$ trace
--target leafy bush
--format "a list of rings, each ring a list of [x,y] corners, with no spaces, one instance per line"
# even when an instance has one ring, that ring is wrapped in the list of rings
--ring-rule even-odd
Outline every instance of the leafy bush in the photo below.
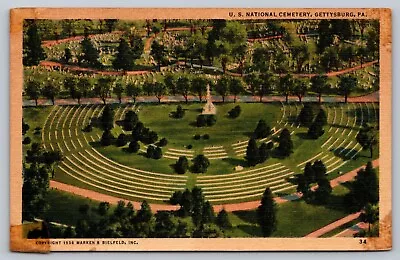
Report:
[[[228,112],[228,116],[231,118],[236,118],[240,115],[241,111],[241,107],[238,105],[236,106]]]
[[[208,140],[210,138],[209,134],[204,134],[203,137],[203,139]]]
[[[32,143],[31,142],[31,138],[30,137],[26,137],[24,138],[22,143],[25,145]]]
[[[196,134],[195,136],[194,134],[194,139],[197,140],[198,140],[202,137],[198,134]]]

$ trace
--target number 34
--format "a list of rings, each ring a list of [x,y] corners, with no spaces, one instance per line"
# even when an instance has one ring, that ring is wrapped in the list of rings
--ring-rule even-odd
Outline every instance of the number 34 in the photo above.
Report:
[[[367,244],[367,240],[365,239],[359,239],[359,244]]]

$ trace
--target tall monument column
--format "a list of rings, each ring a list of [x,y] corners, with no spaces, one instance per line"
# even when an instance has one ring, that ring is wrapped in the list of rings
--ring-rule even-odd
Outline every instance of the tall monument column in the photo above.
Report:
[[[208,83],[207,88],[207,93],[206,98],[207,102],[206,104],[203,108],[202,114],[207,115],[215,115],[216,113],[216,108],[212,102],[212,97],[210,91],[210,87]]]

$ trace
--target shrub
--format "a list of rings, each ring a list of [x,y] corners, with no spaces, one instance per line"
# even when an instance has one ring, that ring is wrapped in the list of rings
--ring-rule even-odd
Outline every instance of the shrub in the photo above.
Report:
[[[117,146],[122,147],[120,146],[125,146],[127,143],[128,142],[127,137],[124,133],[121,133],[118,137],[116,143]]]
[[[162,158],[162,149],[160,147],[156,147],[154,151],[153,158],[154,159],[158,159]]]
[[[176,110],[177,111],[173,112],[173,117],[176,118],[183,118],[183,117],[185,113],[185,112],[181,105],[178,105]]]
[[[158,146],[159,145],[161,147],[165,146],[169,143],[168,142],[166,138],[162,138],[159,142]]]
[[[271,141],[267,143],[267,149],[270,150],[272,149],[274,145],[272,141]]]
[[[241,107],[238,105],[236,106],[228,112],[228,116],[231,118],[236,118],[240,115],[241,111]]]
[[[88,125],[84,127],[83,131],[86,132],[90,132],[94,129],[93,128],[92,124],[88,124]]]
[[[190,143],[188,146],[187,144],[187,149],[192,149],[193,147]]]
[[[203,139],[207,140],[211,137],[207,134],[204,134],[203,137]]]
[[[140,144],[136,141],[134,140],[130,142],[128,149],[129,152],[134,153],[138,152],[140,148]]]
[[[111,145],[112,142],[114,138],[110,130],[105,130],[102,135],[101,140],[101,145],[106,146]]]
[[[162,152],[161,148],[153,145],[149,145],[147,149],[147,157],[149,158],[156,159],[160,159],[162,156]]]
[[[255,130],[254,129],[254,134],[253,134],[256,139],[264,138],[270,135],[271,131],[271,129],[266,123],[264,120],[259,120],[259,121]]]
[[[24,138],[22,143],[25,145],[32,143],[31,142],[31,138],[30,137],[26,137]]]
[[[22,134],[25,135],[27,131],[28,131],[30,127],[29,124],[28,124],[23,121],[22,124]]]
[[[196,173],[205,173],[210,164],[208,158],[201,154],[199,155],[197,155],[193,160],[193,172]]]
[[[125,115],[125,117],[123,121],[123,127],[125,131],[132,131],[139,120],[137,114],[133,111],[128,111]]]
[[[196,123],[197,127],[210,126],[211,126],[215,125],[216,121],[216,116],[214,115],[198,115],[196,121]]]
[[[194,139],[197,140],[198,140],[202,137],[198,134],[196,134],[195,136],[194,134]]]

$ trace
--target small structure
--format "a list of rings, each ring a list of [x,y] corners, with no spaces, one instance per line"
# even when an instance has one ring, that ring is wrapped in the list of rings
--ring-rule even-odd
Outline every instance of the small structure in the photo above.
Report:
[[[208,84],[207,86],[207,94],[206,98],[207,102],[206,104],[203,108],[202,114],[205,115],[215,115],[216,113],[216,108],[212,102],[212,98],[210,92],[210,88]]]

